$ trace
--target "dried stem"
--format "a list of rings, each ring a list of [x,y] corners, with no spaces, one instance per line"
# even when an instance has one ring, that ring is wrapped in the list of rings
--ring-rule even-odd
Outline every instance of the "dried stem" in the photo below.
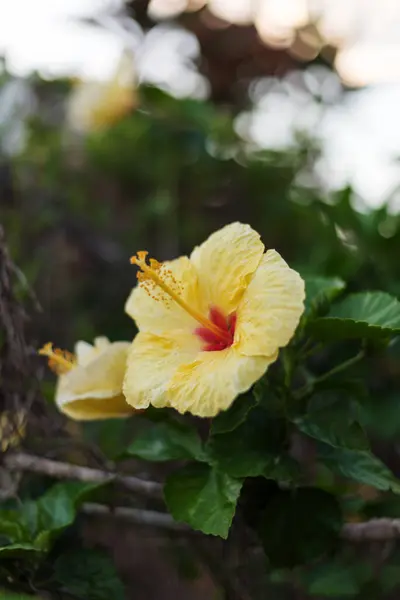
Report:
[[[400,539],[400,519],[376,518],[360,523],[348,523],[343,526],[341,533],[341,538],[354,543],[365,542],[381,542]]]
[[[94,503],[86,503],[80,508],[86,515],[107,517],[107,516],[141,525],[150,526],[190,534],[198,533],[187,526],[181,523],[176,522],[169,514],[161,512],[127,507],[110,507],[105,505]]]
[[[158,499],[162,499],[162,488],[161,484],[151,481],[143,480],[139,478],[129,475],[118,474],[103,470],[80,466],[72,464],[48,459],[24,453],[15,453],[11,454],[7,454],[4,459],[4,466],[11,471],[25,471],[43,474],[59,479],[70,479],[87,482],[100,483],[114,482],[128,490],[147,497]]]
[[[3,462],[5,468],[11,471],[24,471],[42,474],[59,479],[70,479],[87,482],[102,483],[114,482],[132,492],[154,499],[162,499],[162,485],[156,482],[143,480],[134,476],[114,473],[108,471],[75,465],[63,462],[51,460],[25,453],[13,453],[5,455]],[[400,539],[400,519],[379,518],[359,523],[348,523],[343,526],[340,538],[353,543],[384,541]],[[95,504],[86,504],[84,510],[88,513],[102,515],[110,515],[142,524],[152,525],[177,530],[188,533],[192,532],[188,527],[175,523],[168,514],[121,507],[116,509],[110,509],[104,506]]]

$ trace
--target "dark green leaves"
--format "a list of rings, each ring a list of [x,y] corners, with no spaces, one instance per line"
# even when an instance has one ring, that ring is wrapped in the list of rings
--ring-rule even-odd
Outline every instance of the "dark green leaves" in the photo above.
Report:
[[[0,538],[8,543],[17,543],[26,541],[29,537],[29,531],[26,524],[22,521],[20,512],[13,510],[0,510]]]
[[[305,311],[306,315],[317,312],[318,310],[326,305],[334,299],[345,287],[345,282],[338,278],[312,277],[305,277],[305,289],[306,293],[305,306]]]
[[[237,428],[240,424],[244,422],[248,414],[256,405],[257,401],[252,394],[247,394],[247,395],[239,397],[227,411],[221,412],[218,416],[213,419],[211,427],[211,434],[218,434],[230,432]]]
[[[308,562],[328,551],[335,545],[342,521],[340,508],[334,496],[316,488],[299,488],[293,491],[281,491],[275,494],[264,510],[258,531],[266,553],[272,566],[277,567],[289,567]]]
[[[208,534],[216,535],[226,538],[235,512],[236,505],[242,485],[241,481],[204,464],[193,464],[178,470],[168,477],[164,491],[166,504],[175,520],[185,522],[193,528]]]
[[[285,441],[285,425],[283,420],[271,418],[269,414],[262,409],[253,409],[245,422],[231,432],[211,436],[207,448],[212,462],[217,465],[219,469],[234,477],[242,477],[263,475],[266,470],[270,470],[278,460]]]
[[[202,443],[195,429],[188,425],[184,425],[175,421],[171,421],[163,423],[159,423],[139,433],[126,450],[126,454],[151,461],[162,461],[180,459],[195,459],[200,461],[204,460],[204,453],[202,447]]]
[[[107,554],[98,550],[80,550],[62,555],[57,559],[55,566],[55,578],[62,587],[62,590],[75,597],[87,600],[124,600],[125,595],[123,586],[113,564]]]
[[[308,593],[314,596],[320,596],[330,598],[341,598],[354,597],[360,592],[363,585],[369,580],[374,578],[374,574],[371,566],[367,563],[359,562],[354,559],[352,562],[347,564],[339,560],[334,560],[328,563],[318,565],[306,574],[303,579]]]
[[[396,479],[392,473],[378,458],[366,451],[362,451],[339,448],[334,448],[327,445],[322,445],[319,450],[319,457],[322,462],[335,473],[342,476],[376,488],[383,491],[390,490],[398,494],[400,493],[400,481]]]
[[[294,421],[299,429],[306,435],[335,447],[341,447],[359,449],[368,449],[369,446],[367,438],[361,426],[358,421],[359,415],[359,409],[357,403],[347,395],[342,393],[340,396],[331,392],[325,392],[314,396],[311,400],[308,406],[307,413]]]
[[[400,334],[400,302],[392,296],[383,292],[368,292],[364,293],[351,294],[341,302],[334,306],[326,317],[320,318],[309,324],[313,334],[322,339],[359,338],[379,338]]]

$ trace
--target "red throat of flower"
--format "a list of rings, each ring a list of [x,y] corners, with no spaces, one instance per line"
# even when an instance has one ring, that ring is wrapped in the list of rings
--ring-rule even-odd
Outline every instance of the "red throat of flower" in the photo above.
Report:
[[[227,319],[217,307],[211,307],[209,313],[209,320],[221,331],[220,335],[214,331],[212,331],[206,327],[200,327],[195,329],[195,333],[205,344],[202,351],[218,351],[223,350],[229,347],[233,344],[236,324],[236,313],[232,313]]]

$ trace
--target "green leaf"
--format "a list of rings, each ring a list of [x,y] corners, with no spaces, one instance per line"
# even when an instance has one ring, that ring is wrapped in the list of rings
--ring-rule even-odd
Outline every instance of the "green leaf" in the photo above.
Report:
[[[335,546],[342,523],[341,510],[334,496],[317,488],[298,488],[293,491],[287,491],[281,490],[274,495],[264,510],[258,532],[271,565],[275,567],[293,567],[299,564],[306,563],[327,552]]]
[[[309,315],[316,312],[324,306],[330,303],[346,286],[345,282],[338,278],[330,278],[320,277],[304,277],[306,294],[305,305],[305,314]]]
[[[63,591],[67,591],[70,594],[86,600],[124,600],[125,596],[123,585],[109,556],[105,553],[98,550],[79,550],[71,553],[61,555],[55,563],[55,578],[63,587]]]
[[[123,454],[127,443],[128,427],[128,420],[122,419],[108,419],[104,420],[83,423],[83,433],[85,440],[99,447],[103,455],[112,460],[114,460]]]
[[[227,538],[242,485],[241,481],[204,464],[192,464],[176,471],[168,477],[164,490],[166,504],[174,519],[188,524],[193,528],[207,534],[216,535],[223,538]]]
[[[370,398],[363,404],[363,408],[365,424],[369,432],[380,439],[396,439],[400,432],[400,398],[398,393],[392,393],[388,395],[379,394],[379,398],[374,396]]]
[[[193,459],[201,461],[205,460],[205,458],[201,440],[196,430],[192,426],[170,421],[172,422],[159,423],[138,434],[135,439],[126,450],[126,454],[151,461],[160,461],[184,459]]]
[[[20,512],[16,510],[0,510],[0,536],[8,539],[10,543],[26,542],[30,540],[30,535],[28,529],[23,521],[23,518]]]
[[[341,598],[352,597],[356,595],[360,592],[362,587],[373,575],[372,569],[369,565],[361,563],[355,564],[347,564],[339,562],[330,562],[316,567],[306,574],[304,581],[308,593],[316,596]]]
[[[218,434],[231,432],[244,422],[249,412],[256,406],[257,402],[256,398],[251,394],[240,396],[227,411],[222,412],[213,419],[211,426],[211,434]]]
[[[386,595],[396,590],[400,585],[400,553],[398,548],[395,548],[390,554],[384,564],[380,566],[379,573],[380,595],[386,598]],[[393,598],[398,597],[398,593],[389,597]]]
[[[380,569],[379,577],[381,585],[383,589],[383,593],[386,594],[392,591],[400,585],[400,569],[398,564],[391,564],[385,565]]]
[[[312,333],[323,339],[358,338],[379,338],[400,334],[400,302],[392,296],[383,292],[368,292],[352,294],[333,307],[327,316],[317,319],[310,323]]]
[[[272,418],[286,417],[286,409],[285,400],[277,394],[275,390],[273,389],[269,380],[262,378],[254,385],[253,392],[257,404],[270,414]]]
[[[333,446],[365,450],[369,448],[368,439],[362,427],[358,421],[359,409],[358,404],[347,395],[338,396],[337,394],[330,392],[325,392],[314,396],[309,403],[307,410],[307,414],[294,420],[300,431],[313,438]]]
[[[369,452],[365,451],[340,448],[336,448],[326,445],[321,445],[318,450],[318,455],[323,464],[337,474],[342,476],[376,488],[383,491],[390,490],[398,494],[400,493],[400,481],[393,474],[379,459]]]
[[[0,556],[3,558],[9,557],[14,558],[24,558],[28,554],[35,553],[40,550],[34,545],[29,543],[17,543],[15,544],[11,544],[7,546],[0,547]]]
[[[269,414],[262,409],[255,408],[251,411],[247,420],[234,430],[223,434],[212,435],[209,439],[207,449],[211,460],[218,468],[234,477],[258,476],[263,474],[265,470],[270,470],[272,465],[278,460],[283,450],[285,441],[285,424],[283,420],[270,418]]]
[[[74,482],[58,483],[37,500],[28,501],[23,504],[21,508],[21,512],[25,523],[31,534],[31,540],[33,544],[38,550],[47,551],[54,536],[63,529],[74,522],[79,505],[87,494],[93,490],[104,484]]]

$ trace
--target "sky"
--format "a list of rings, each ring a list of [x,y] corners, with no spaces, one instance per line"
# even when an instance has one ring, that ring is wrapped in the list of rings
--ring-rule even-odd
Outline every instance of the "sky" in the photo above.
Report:
[[[237,123],[238,133],[262,147],[281,148],[294,143],[293,129],[302,129],[315,132],[322,142],[323,152],[317,169],[323,185],[332,190],[350,182],[371,206],[379,206],[400,183],[400,171],[397,160],[400,155],[400,120],[397,115],[400,104],[400,0],[299,0],[208,0],[213,11],[218,15],[236,22],[254,21],[268,43],[288,45],[296,27],[302,27],[311,17],[318,18],[323,36],[328,40],[337,40],[341,48],[336,61],[337,70],[342,79],[361,88],[341,97],[337,78],[329,72],[309,72],[307,81],[299,86],[296,73],[281,83],[264,81],[259,83],[253,112],[240,116]],[[189,33],[162,23],[145,36],[138,25],[123,15],[123,0],[0,0],[0,53],[6,57],[8,69],[21,78],[38,69],[47,78],[70,75],[86,79],[106,80],[111,76],[124,48],[129,47],[135,54],[138,78],[159,85],[179,97],[188,96],[207,97],[207,81],[197,72],[195,64],[199,49],[196,38]],[[155,16],[168,16],[185,8],[189,0],[152,0],[151,8]],[[323,112],[313,98],[315,91],[326,95],[328,107]],[[93,27],[81,21],[94,15],[104,27]],[[190,0],[192,9],[204,4],[207,0]],[[262,93],[263,85],[269,94]]]

